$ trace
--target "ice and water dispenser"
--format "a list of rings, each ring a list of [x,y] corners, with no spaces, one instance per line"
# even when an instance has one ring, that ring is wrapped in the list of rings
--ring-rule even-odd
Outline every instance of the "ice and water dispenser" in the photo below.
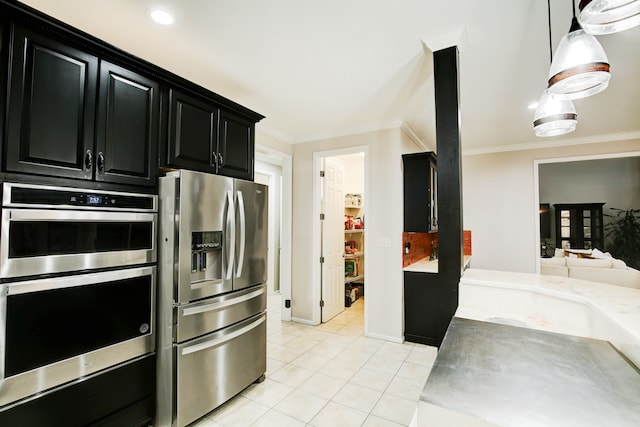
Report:
[[[218,280],[222,279],[222,256],[223,240],[222,231],[200,231],[198,232],[192,232],[191,261],[191,283],[196,283],[201,281]]]

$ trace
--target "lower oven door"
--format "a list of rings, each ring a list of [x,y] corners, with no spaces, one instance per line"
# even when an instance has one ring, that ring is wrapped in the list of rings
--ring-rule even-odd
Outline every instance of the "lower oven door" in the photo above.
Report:
[[[177,384],[175,392],[177,407],[176,426],[184,426],[203,416],[243,390],[266,372],[266,313],[262,313],[230,327],[183,344],[176,345],[177,377]]]
[[[148,353],[155,350],[154,330],[155,300],[155,267],[141,267],[124,270],[2,284],[0,290],[0,407],[23,398]]]

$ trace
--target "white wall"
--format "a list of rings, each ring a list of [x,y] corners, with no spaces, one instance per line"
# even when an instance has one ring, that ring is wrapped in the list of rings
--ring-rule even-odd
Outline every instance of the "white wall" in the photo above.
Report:
[[[472,267],[476,268],[535,273],[538,247],[536,236],[538,208],[535,203],[537,187],[534,183],[534,160],[568,158],[578,156],[601,155],[623,152],[634,152],[640,150],[640,140],[629,140],[520,151],[488,154],[463,156],[463,211],[464,229],[472,231]]]
[[[319,282],[319,277],[314,277],[317,261],[314,257],[313,215],[313,153],[352,147],[365,146],[368,151],[366,161],[369,178],[366,187],[366,226],[367,230],[366,247],[367,258],[366,285],[366,333],[371,336],[399,341],[403,340],[402,231],[402,184],[401,153],[418,151],[417,147],[400,128],[293,145],[293,162],[293,256],[292,279],[292,317],[312,324],[320,320],[313,315],[318,311],[319,296],[313,293]]]

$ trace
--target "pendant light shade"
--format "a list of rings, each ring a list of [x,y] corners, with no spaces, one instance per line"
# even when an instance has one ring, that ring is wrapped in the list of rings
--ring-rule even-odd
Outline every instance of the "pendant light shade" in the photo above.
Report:
[[[572,132],[576,129],[577,121],[577,116],[575,108],[572,101],[558,99],[546,89],[540,99],[538,107],[536,109],[534,117],[534,131],[537,136],[544,137],[561,135]]]
[[[579,6],[580,11],[578,19],[583,28],[587,33],[595,35],[609,34],[622,31],[640,25],[640,0],[581,0]]]
[[[587,34],[580,26],[575,16],[572,21],[570,32],[563,37],[557,49],[550,68],[548,84],[548,89],[556,98],[565,100],[578,99],[593,95],[607,88],[610,77],[608,59],[602,47],[594,36]]]

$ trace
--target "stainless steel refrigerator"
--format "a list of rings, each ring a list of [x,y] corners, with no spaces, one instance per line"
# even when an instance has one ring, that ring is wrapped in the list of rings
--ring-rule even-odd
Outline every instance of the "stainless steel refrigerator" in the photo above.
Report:
[[[263,380],[266,369],[266,308],[268,187],[256,183],[180,169],[160,178],[158,296],[158,369],[156,426],[183,426],[191,423],[222,404],[254,382]]]

